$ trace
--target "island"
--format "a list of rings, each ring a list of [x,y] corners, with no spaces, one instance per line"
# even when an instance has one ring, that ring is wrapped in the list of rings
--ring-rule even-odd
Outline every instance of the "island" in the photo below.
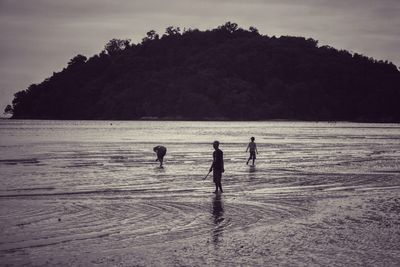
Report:
[[[260,34],[257,28],[242,29],[236,23],[228,22],[211,30],[185,29],[171,26],[161,35],[150,29],[140,43],[134,44],[128,39],[112,39],[105,46],[103,51],[89,58],[80,54],[73,57],[61,71],[56,72],[39,84],[32,84],[26,89],[16,93],[12,103],[4,109],[14,119],[106,120],[136,120],[143,119],[190,120],[290,120],[325,121],[400,122],[400,70],[391,62],[374,59],[360,54],[334,48],[326,45],[320,46],[317,40],[310,38],[287,36],[276,37]]]

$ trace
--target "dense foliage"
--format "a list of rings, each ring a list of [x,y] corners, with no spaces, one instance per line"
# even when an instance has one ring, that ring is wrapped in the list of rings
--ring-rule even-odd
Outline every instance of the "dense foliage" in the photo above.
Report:
[[[165,34],[160,37],[155,31],[149,31],[141,43],[133,44],[128,40],[112,39],[101,53],[90,58],[79,55],[70,60],[67,67],[41,83],[32,85],[27,89],[16,93],[12,105],[6,108],[6,112],[13,114],[12,118],[47,119],[135,119],[155,117],[162,119],[213,119],[256,120],[279,119],[312,120],[391,121],[400,121],[400,72],[392,63],[380,61],[327,46],[319,47],[316,40],[290,36],[274,37],[262,36],[253,26],[248,30],[241,29],[234,23],[228,23],[215,29],[204,31],[189,29],[182,32],[179,28],[168,27]]]

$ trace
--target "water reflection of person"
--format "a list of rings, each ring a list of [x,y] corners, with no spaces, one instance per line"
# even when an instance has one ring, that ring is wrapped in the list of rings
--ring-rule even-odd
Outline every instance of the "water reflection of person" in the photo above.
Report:
[[[212,221],[213,219],[214,228],[212,234],[212,240],[214,245],[216,245],[219,243],[223,233],[224,227],[222,223],[224,220],[224,211],[223,202],[221,198],[221,195],[218,194],[213,197],[212,202]]]
[[[256,174],[257,171],[256,168],[249,168],[248,171],[248,178],[251,179],[256,179],[257,175]]]

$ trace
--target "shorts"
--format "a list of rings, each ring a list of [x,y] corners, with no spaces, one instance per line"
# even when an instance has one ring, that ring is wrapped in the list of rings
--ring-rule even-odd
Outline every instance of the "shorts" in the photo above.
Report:
[[[251,151],[250,154],[250,159],[256,159],[256,152],[255,151]]]
[[[213,174],[213,179],[214,183],[220,183],[221,181],[222,176],[222,172],[220,171],[215,171],[214,169]]]

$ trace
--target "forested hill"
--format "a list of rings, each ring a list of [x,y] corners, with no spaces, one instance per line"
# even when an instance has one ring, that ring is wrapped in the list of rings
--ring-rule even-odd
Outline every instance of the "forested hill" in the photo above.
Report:
[[[107,43],[103,52],[88,59],[80,54],[72,58],[65,68],[39,84],[32,85],[27,89],[16,93],[12,104],[4,110],[16,119],[139,119],[144,118],[177,119],[267,120],[272,119],[305,120],[335,120],[393,122],[400,122],[400,73],[396,66],[389,62],[378,61],[371,58],[326,46],[318,46],[316,40],[299,37],[282,36],[278,38],[261,35],[254,26],[247,30],[241,29],[234,23],[229,22],[215,29],[203,31],[192,29],[182,31],[175,27],[168,27],[162,36],[150,30],[141,43],[133,44],[128,40],[114,39]]]

